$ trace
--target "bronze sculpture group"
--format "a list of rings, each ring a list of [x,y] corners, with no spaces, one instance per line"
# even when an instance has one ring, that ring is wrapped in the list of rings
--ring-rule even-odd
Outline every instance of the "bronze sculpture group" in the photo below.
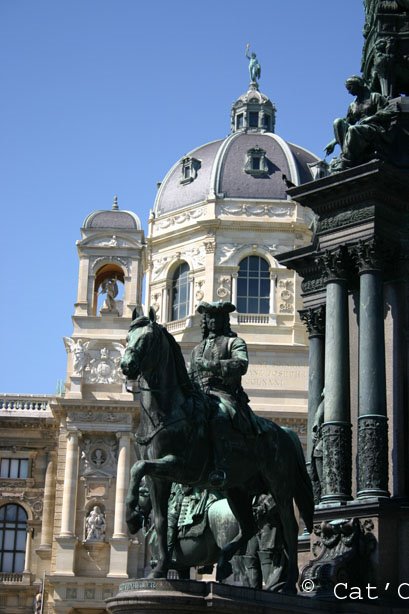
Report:
[[[239,532],[220,549],[216,578],[219,582],[231,574],[231,559],[238,552],[242,553],[259,529],[253,514],[252,502],[255,496],[269,495],[273,498],[281,525],[287,558],[287,570],[283,590],[295,593],[298,576],[297,555],[298,529],[293,506],[294,500],[308,529],[311,532],[314,506],[311,482],[306,470],[302,447],[295,433],[253,414],[247,403],[248,399],[241,387],[241,376],[247,369],[247,349],[244,341],[230,331],[228,314],[235,308],[231,303],[201,303],[200,310],[205,317],[204,338],[192,355],[193,377],[189,377],[180,348],[168,331],[156,322],[153,309],[148,317],[136,317],[130,327],[126,349],[121,364],[124,373],[131,380],[138,379],[140,391],[141,417],[136,439],[140,458],[132,468],[130,486],[126,501],[128,526],[132,534],[140,528],[139,489],[143,477],[147,476],[157,536],[158,561],[150,577],[165,578],[171,563],[171,554],[168,547],[168,503],[173,482],[195,487],[212,489],[216,483],[226,498],[239,526]]]

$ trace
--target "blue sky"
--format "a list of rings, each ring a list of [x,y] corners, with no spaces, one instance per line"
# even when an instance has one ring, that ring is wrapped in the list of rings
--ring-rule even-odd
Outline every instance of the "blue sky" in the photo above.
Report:
[[[247,89],[249,79],[244,50],[249,41],[263,66],[260,87],[277,105],[276,133],[319,154],[332,136],[332,118],[344,115],[350,99],[343,85],[346,77],[359,72],[362,46],[363,8],[362,0],[270,0],[264,4],[239,0],[206,0],[199,2],[160,0],[144,3],[133,0],[0,0],[1,95],[0,104],[1,137],[0,166],[3,227],[1,244],[5,262],[0,313],[1,339],[0,392],[54,393],[57,380],[65,378],[66,358],[62,337],[72,335],[71,315],[76,298],[78,263],[75,244],[84,218],[94,209],[109,208],[116,192],[120,207],[136,211],[146,231],[147,215],[155,200],[156,184],[179,157],[198,145],[228,135],[231,103]]]

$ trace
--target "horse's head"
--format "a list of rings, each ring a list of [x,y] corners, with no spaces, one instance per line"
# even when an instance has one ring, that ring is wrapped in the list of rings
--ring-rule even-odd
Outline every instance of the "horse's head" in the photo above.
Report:
[[[127,345],[121,361],[121,369],[128,379],[132,380],[136,379],[141,374],[154,368],[161,354],[160,347],[162,334],[160,325],[156,323],[153,310],[150,310],[149,317],[141,316],[136,318],[131,324],[127,338]]]

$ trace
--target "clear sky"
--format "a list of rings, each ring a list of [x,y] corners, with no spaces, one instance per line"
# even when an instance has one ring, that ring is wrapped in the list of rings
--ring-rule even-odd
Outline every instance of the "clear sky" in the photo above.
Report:
[[[200,2],[179,0],[0,0],[1,94],[0,102],[1,140],[0,157],[3,271],[0,323],[1,331],[0,392],[54,393],[57,380],[65,378],[66,358],[62,337],[72,335],[71,315],[76,297],[78,265],[75,241],[80,238],[81,223],[92,210],[110,208],[114,193],[118,194],[120,208],[135,210],[145,227],[155,197],[156,185],[174,162],[194,147],[228,134],[231,103],[247,89],[249,81],[244,49],[249,41],[263,68],[259,88],[277,104],[277,133],[288,141],[295,142],[320,155],[332,135],[332,118],[344,115],[350,99],[344,87],[345,78],[360,71],[364,14],[362,0],[271,0],[259,3],[247,0],[204,0]]]

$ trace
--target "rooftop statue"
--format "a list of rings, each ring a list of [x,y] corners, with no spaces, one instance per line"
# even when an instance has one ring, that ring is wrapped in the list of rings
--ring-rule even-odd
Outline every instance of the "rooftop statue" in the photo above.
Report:
[[[148,475],[158,547],[158,562],[150,577],[165,579],[172,559],[168,544],[168,506],[172,482],[202,488],[211,488],[211,483],[218,483],[232,510],[240,528],[239,533],[222,547],[218,561],[216,579],[221,581],[231,574],[231,559],[238,551],[242,551],[258,529],[253,516],[252,497],[263,494],[273,496],[282,528],[288,563],[283,591],[295,593],[298,574],[297,555],[298,527],[293,508],[295,502],[308,528],[311,532],[314,507],[312,488],[300,442],[294,432],[253,414],[247,404],[247,398],[241,388],[241,376],[247,367],[247,350],[244,343],[229,328],[229,313],[235,309],[232,303],[200,303],[199,309],[205,316],[203,340],[194,351],[194,368],[198,372],[193,382],[189,377],[179,345],[167,330],[156,322],[154,309],[150,308],[149,317],[137,317],[132,321],[121,366],[124,373],[132,382],[139,381],[142,411],[136,439],[139,459],[132,468],[126,504],[127,523],[131,534],[140,529],[139,489],[142,478]],[[221,436],[213,427],[213,421],[223,421]]]
[[[389,106],[387,99],[377,92],[371,92],[361,76],[353,76],[348,78],[345,84],[348,92],[356,98],[349,106],[345,118],[336,118],[333,123],[334,133],[334,139],[328,143],[325,149],[326,155],[330,155],[338,143],[341,148],[341,155],[332,161],[330,167],[330,172],[344,170],[353,166],[367,162],[378,157],[383,157],[383,152],[386,148],[390,137],[389,129],[391,125],[391,121],[396,113],[394,108]]]
[[[245,54],[249,61],[249,71],[251,83],[258,85],[258,80],[261,76],[261,66],[258,60],[255,52],[251,52],[251,54],[249,54],[250,45],[249,42],[246,46]]]

